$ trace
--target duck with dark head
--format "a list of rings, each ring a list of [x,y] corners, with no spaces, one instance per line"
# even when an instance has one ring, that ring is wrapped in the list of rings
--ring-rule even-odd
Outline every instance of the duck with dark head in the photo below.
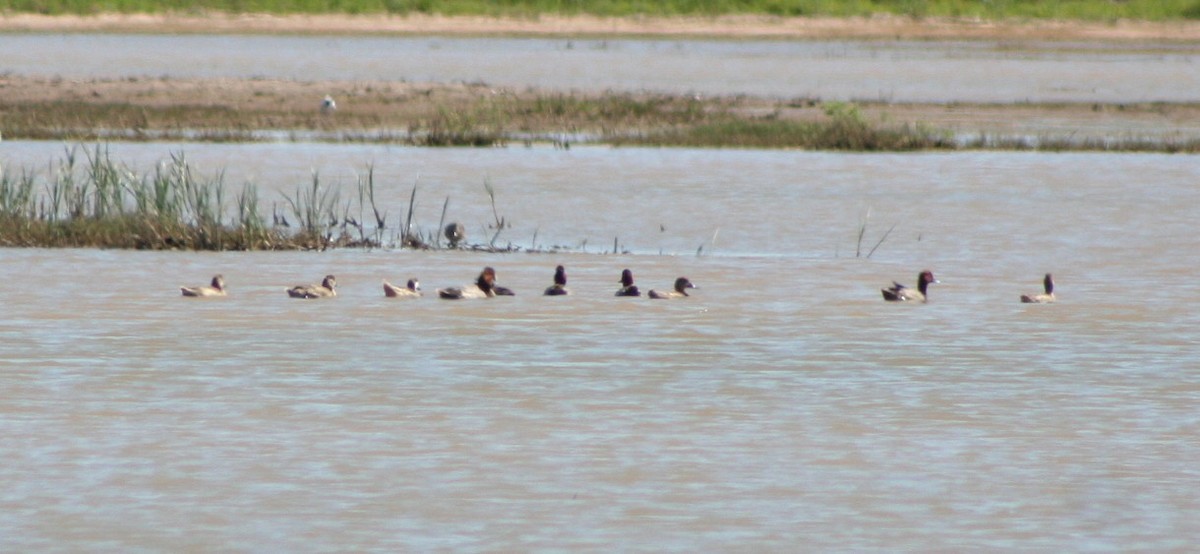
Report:
[[[1043,280],[1044,293],[1040,294],[1032,294],[1022,295],[1020,298],[1022,303],[1054,303],[1056,299],[1054,293],[1054,283],[1052,274],[1046,273]]]
[[[689,295],[685,289],[690,289],[698,288],[686,277],[680,277],[675,280],[673,291],[661,291],[653,289],[648,292],[648,297],[654,299],[675,299],[688,297]]]
[[[495,282],[496,274],[494,269],[490,266],[484,268],[477,278],[474,284],[462,287],[454,287],[439,289],[437,291],[439,297],[445,299],[463,299],[490,298],[495,296]]]
[[[622,287],[616,291],[615,296],[639,297],[641,294],[638,288],[634,283],[632,273],[630,269],[623,269],[620,281]]]
[[[545,289],[544,294],[548,296],[568,295],[569,291],[566,287],[567,279],[564,266],[558,265],[555,270],[555,272],[552,285]]]
[[[909,288],[902,284],[893,281],[893,287],[881,289],[883,299],[887,301],[902,302],[908,301],[915,302],[927,302],[928,298],[928,286],[933,283],[938,283],[931,270],[924,270],[918,276],[917,289]]]

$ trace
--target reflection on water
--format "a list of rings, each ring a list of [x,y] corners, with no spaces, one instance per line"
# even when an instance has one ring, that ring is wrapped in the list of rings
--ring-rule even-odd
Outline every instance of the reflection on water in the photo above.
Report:
[[[0,249],[7,282],[0,293],[0,481],[0,544],[4,549],[389,550],[661,549],[672,550],[898,549],[1184,549],[1197,541],[1200,376],[1195,367],[1200,245],[1193,228],[1198,160],[1182,156],[984,153],[889,155],[618,149],[409,150],[367,146],[187,146],[190,160],[264,182],[264,195],[302,183],[310,166],[340,179],[373,160],[394,214],[419,180],[419,221],[434,222],[447,194],[455,217],[477,228],[492,216],[481,182],[490,178],[515,236],[604,243],[617,233],[635,254],[489,255],[381,250],[314,253],[226,253]],[[469,282],[484,264],[519,296],[485,301],[386,300],[379,283],[419,277],[426,290]],[[701,288],[684,302],[613,298],[621,268],[631,267],[644,290],[686,275]],[[940,277],[927,306],[883,303],[878,290],[895,279],[911,284],[924,266]],[[337,274],[341,295],[325,302],[288,299],[284,288]],[[230,298],[182,299],[177,286],[204,283],[218,271],[228,278]],[[1058,305],[1022,305],[1018,295],[1037,290],[1046,270],[1058,277]],[[53,146],[5,142],[5,164],[42,162]],[[853,257],[858,228],[869,208],[867,247],[897,224],[870,261]],[[559,263],[567,266],[572,296],[539,297]],[[162,145],[113,145],[116,159],[163,158]]]
[[[103,35],[81,34],[0,34],[0,51],[5,52],[4,70],[24,75],[60,76],[67,79],[124,76],[151,77],[224,77],[362,81],[483,82],[499,86],[592,90],[626,90],[710,94],[747,94],[783,98],[947,102],[1097,102],[1196,101],[1200,75],[1193,67],[1198,52],[1195,45],[1172,43],[1139,44],[1032,42],[1016,46],[1005,42],[598,40],[416,37],[331,37],[160,35]]]

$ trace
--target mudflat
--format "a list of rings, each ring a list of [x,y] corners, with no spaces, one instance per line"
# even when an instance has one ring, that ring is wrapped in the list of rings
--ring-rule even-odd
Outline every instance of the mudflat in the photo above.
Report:
[[[251,129],[306,130],[362,136],[405,132],[451,113],[469,113],[528,104],[565,95],[584,102],[604,101],[609,94],[497,87],[484,84],[215,78],[211,79],[107,77],[77,80],[53,77],[9,74],[0,76],[1,111],[6,137],[59,138],[89,129],[134,129],[155,132],[189,129],[244,132]],[[993,22],[876,17],[860,19],[738,17],[604,19],[591,17],[510,19],[426,16],[282,16],[216,15],[127,15],[67,16],[12,15],[0,16],[0,31],[16,32],[372,34],[408,34],[568,36],[688,36],[727,39],[775,39],[1082,40],[1121,43],[1163,41],[1200,42],[1200,22]],[[857,106],[867,120],[928,126],[959,134],[1034,136],[1050,132],[1078,137],[1103,137],[1134,132],[1149,137],[1194,137],[1200,135],[1200,103],[1066,103],[940,104],[868,102]],[[596,120],[588,110],[564,114],[514,108],[507,113],[506,127],[530,133],[638,132],[672,123],[666,120]],[[765,116],[794,120],[820,120],[826,114],[820,102],[802,103],[740,95],[735,98],[673,98],[667,102],[701,102],[702,108],[751,118]],[[333,116],[317,109],[325,94],[344,101]],[[621,100],[644,101],[647,94],[627,93]]]

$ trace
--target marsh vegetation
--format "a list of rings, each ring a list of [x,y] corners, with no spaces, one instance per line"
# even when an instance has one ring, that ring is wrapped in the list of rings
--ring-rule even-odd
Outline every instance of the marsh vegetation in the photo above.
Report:
[[[504,89],[481,84],[309,83],[249,79],[222,81],[129,78],[76,82],[9,76],[0,78],[8,93],[8,101],[0,106],[0,126],[6,139],[62,140],[71,142],[130,141],[252,142],[269,141],[378,143],[436,147],[459,146],[487,147],[540,143],[566,147],[579,142],[616,145],[876,151],[983,149],[1197,152],[1200,142],[1190,133],[1157,132],[1153,135],[1080,132],[1077,127],[1038,132],[1038,122],[1046,119],[1088,122],[1099,116],[1128,121],[1131,128],[1183,129],[1200,114],[1200,105],[1169,103],[1096,104],[1046,103],[947,105],[828,101],[815,98],[772,99],[745,95],[715,96],[610,91],[597,93]],[[318,110],[319,90],[336,89],[345,101],[334,114]],[[1014,130],[1013,123],[1022,121],[1035,131]]]
[[[418,187],[414,183],[405,219],[388,217],[390,212],[375,203],[376,174],[369,165],[356,181],[352,194],[343,195],[343,187],[323,181],[315,171],[310,180],[272,202],[269,220],[256,184],[247,182],[236,192],[221,171],[205,175],[195,169],[182,153],[173,153],[150,171],[140,171],[111,158],[106,146],[70,147],[44,170],[0,166],[0,247],[89,247],[161,250],[322,250],[341,247],[377,248],[462,249],[501,252],[519,251],[523,248],[498,240],[506,225],[495,206],[495,189],[486,184],[497,223],[488,243],[476,244],[462,240],[443,245],[439,226],[424,227],[414,219],[414,207],[418,199]]]

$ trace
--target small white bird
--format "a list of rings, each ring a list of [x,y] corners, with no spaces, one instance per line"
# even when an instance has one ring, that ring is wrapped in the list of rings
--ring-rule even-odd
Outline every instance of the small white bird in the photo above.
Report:
[[[323,100],[321,104],[321,113],[328,114],[334,112],[337,108],[335,100],[329,95],[326,95]]]

